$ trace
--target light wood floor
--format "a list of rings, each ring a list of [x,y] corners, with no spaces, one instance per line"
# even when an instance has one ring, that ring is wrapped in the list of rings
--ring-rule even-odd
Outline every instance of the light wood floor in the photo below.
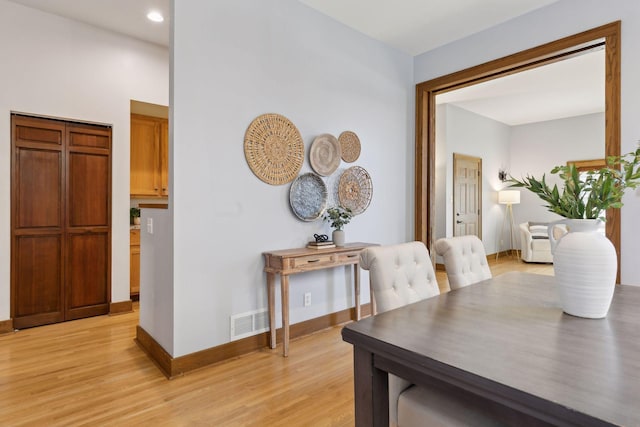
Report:
[[[339,326],[291,341],[289,358],[282,358],[280,349],[266,349],[168,381],[133,341],[139,314],[135,312],[117,316],[103,316],[24,330],[0,337],[0,426],[235,426],[353,426],[352,347],[341,340]],[[552,275],[552,266],[524,264],[514,260],[502,258],[491,265],[494,276],[514,269]]]

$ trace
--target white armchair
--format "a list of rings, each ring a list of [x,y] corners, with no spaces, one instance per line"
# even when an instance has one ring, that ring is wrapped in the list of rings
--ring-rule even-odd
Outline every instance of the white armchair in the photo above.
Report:
[[[550,243],[548,236],[548,224],[537,222],[526,222],[519,225],[520,232],[521,254],[522,260],[526,262],[539,263],[553,263],[553,258]]]

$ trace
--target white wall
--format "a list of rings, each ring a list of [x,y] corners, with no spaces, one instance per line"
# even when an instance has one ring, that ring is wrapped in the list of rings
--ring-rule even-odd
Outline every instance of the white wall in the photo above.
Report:
[[[372,40],[293,0],[225,0],[221,1],[196,0],[174,3],[174,30],[172,92],[173,120],[173,184],[171,201],[174,217],[173,285],[175,301],[174,357],[229,342],[229,315],[267,307],[262,251],[303,246],[315,233],[331,231],[325,222],[302,222],[292,214],[288,200],[289,185],[273,186],[260,181],[249,169],[243,153],[244,134],[251,121],[260,114],[274,112],[286,116],[300,129],[307,151],[314,137],[325,132],[336,135],[350,129],[359,135],[363,151],[356,163],[369,171],[373,181],[373,199],[367,211],[353,220],[345,229],[348,241],[395,243],[412,239],[413,232],[413,91],[412,58]],[[291,277],[291,324],[354,306],[350,276],[341,268]],[[312,292],[312,307],[302,307],[304,292]],[[310,171],[307,154],[301,173]],[[367,286],[363,286],[363,301],[368,302]]]
[[[174,269],[172,262],[173,256],[173,211],[169,209],[142,208],[141,216],[140,288],[139,323],[169,354],[173,353],[174,309],[174,291],[172,278]],[[147,224],[150,219],[152,221],[150,233]]]
[[[129,300],[129,109],[130,98],[166,105],[168,101],[168,50],[124,37],[6,1],[0,0],[0,50],[4,58],[0,70],[0,133],[3,137],[0,146],[0,320],[10,318],[10,112],[15,111],[85,121],[99,122],[113,125],[112,190],[112,302]]]
[[[477,34],[426,53],[415,58],[414,67],[414,78],[416,83],[428,80],[517,52],[532,47],[618,20],[622,20],[622,55],[621,144],[623,153],[634,150],[640,133],[640,81],[637,77],[640,73],[640,56],[636,41],[640,39],[640,3],[636,0],[561,0],[555,3]],[[623,283],[640,284],[640,263],[635,262],[635,256],[640,250],[640,223],[636,220],[640,206],[640,193],[630,193],[624,198],[625,205],[622,209],[621,277]]]
[[[454,232],[453,191],[453,153],[482,158],[482,240],[488,255],[507,248],[505,247],[498,248],[498,231],[502,224],[504,211],[497,203],[497,193],[504,185],[498,178],[498,170],[509,168],[509,151],[510,127],[504,124],[450,104],[438,106],[437,114],[444,112],[443,124],[437,116],[441,128],[436,127],[436,164],[443,164],[443,168],[436,165],[436,195],[440,197],[436,207],[437,228],[435,233],[437,237],[452,237]]]
[[[587,115],[523,125],[512,127],[510,148],[511,166],[509,173],[519,179],[530,174],[539,179],[545,173],[548,184],[561,184],[557,176],[549,173],[552,168],[559,165],[565,165],[567,161],[601,159],[605,158],[605,124],[604,113],[596,113]],[[544,202],[539,197],[527,190],[521,190],[521,204],[514,206],[513,210],[516,224],[528,221],[554,221],[562,218],[558,215],[550,212],[543,206]]]

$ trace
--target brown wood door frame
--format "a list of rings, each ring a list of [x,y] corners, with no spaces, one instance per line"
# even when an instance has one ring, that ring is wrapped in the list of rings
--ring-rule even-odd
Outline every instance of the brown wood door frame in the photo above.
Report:
[[[435,224],[435,133],[436,95],[442,93],[513,74],[562,60],[582,53],[604,44],[605,52],[605,156],[619,156],[621,148],[620,137],[620,107],[621,22],[617,21],[473,67],[417,84],[416,91],[415,194],[414,238],[425,243],[429,249],[433,249],[434,237],[433,228]],[[620,280],[620,221],[621,215],[619,209],[608,209],[606,216],[606,233],[616,249],[618,260],[618,283]]]

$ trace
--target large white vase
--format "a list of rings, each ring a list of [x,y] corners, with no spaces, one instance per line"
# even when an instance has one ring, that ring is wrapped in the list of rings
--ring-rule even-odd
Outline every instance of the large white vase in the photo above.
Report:
[[[332,239],[334,243],[337,247],[343,247],[345,243],[345,232],[342,230],[337,230],[337,229],[332,232]]]
[[[567,224],[568,233],[556,240],[553,236],[553,226],[549,227],[549,236],[552,248],[556,286],[558,290],[563,311],[568,314],[586,318],[604,318],[609,310],[615,287],[617,264],[616,252],[613,245],[605,235],[598,230],[600,224],[599,220],[568,219],[555,222]]]

